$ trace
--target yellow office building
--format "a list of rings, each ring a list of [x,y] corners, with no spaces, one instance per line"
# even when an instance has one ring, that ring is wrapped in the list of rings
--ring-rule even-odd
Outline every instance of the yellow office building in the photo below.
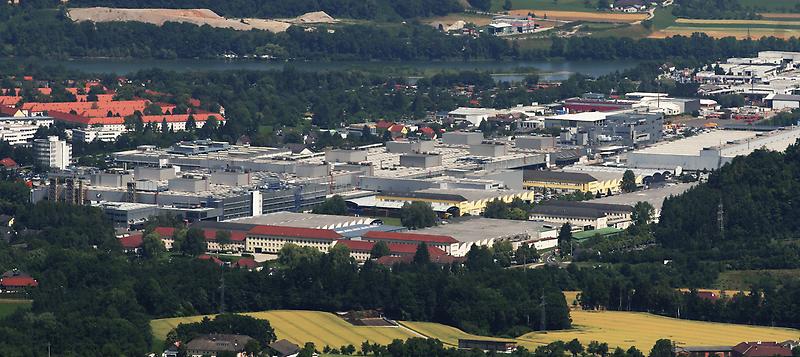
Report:
[[[517,198],[527,202],[532,202],[534,198],[534,191],[529,191],[494,189],[483,190],[477,189],[446,189],[433,188],[406,192],[380,192],[376,198],[379,203],[398,206],[408,202],[423,202],[430,203],[435,212],[451,214],[453,216],[460,216],[465,214],[474,215],[482,214],[488,203],[498,199],[505,202],[510,202]]]
[[[584,193],[589,192],[593,194],[618,194],[621,190],[622,174],[602,172],[585,173],[579,172],[553,171],[535,170],[525,170],[523,177],[523,186],[527,189],[539,192],[547,190],[569,193],[579,191]],[[642,177],[637,175],[636,179],[637,185],[642,185]]]

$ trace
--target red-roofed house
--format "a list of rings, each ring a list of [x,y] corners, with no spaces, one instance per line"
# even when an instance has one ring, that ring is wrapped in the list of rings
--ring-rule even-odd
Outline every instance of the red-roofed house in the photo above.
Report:
[[[123,237],[118,239],[118,241],[122,247],[124,252],[134,254],[140,254],[142,249],[143,243],[143,236],[141,233],[137,233]]]
[[[371,258],[371,251],[376,243],[367,241],[345,240],[338,240],[335,245],[343,245],[349,249],[352,257],[359,262],[363,262]],[[387,245],[391,256],[400,257],[409,256],[413,257],[418,249],[418,245],[389,243]],[[429,255],[433,258],[447,254],[443,250],[433,246],[428,246]]]
[[[217,257],[206,254],[205,254],[198,256],[198,260],[208,261],[212,262],[220,266],[224,265],[224,262]]]
[[[234,265],[238,268],[250,270],[256,270],[260,267],[259,263],[254,260],[253,258],[249,257],[243,257],[238,260]]]
[[[14,107],[10,106],[4,105],[0,102],[0,116],[5,117],[24,117],[25,115],[23,111]]]
[[[230,242],[223,247],[216,241],[217,231],[219,230],[211,229],[203,229],[205,240],[207,244],[207,250],[214,252],[241,252],[245,250],[246,231],[228,231],[230,234]]]
[[[394,124],[387,129],[391,134],[392,138],[405,137],[408,133],[408,128],[405,126],[401,124]]]
[[[15,96],[2,95],[4,96],[0,96],[0,105],[13,106],[20,102],[22,99],[22,97],[14,95]]]
[[[247,234],[246,241],[246,252],[260,253],[277,254],[284,245],[290,243],[300,246],[316,248],[325,254],[334,245],[335,241],[343,237],[331,229],[320,229],[276,226],[264,225],[254,226]]]
[[[166,250],[171,250],[173,246],[174,242],[174,233],[176,229],[172,227],[155,227],[154,232],[160,236],[164,245]]]
[[[18,165],[12,158],[8,157],[7,157],[0,160],[0,166],[5,168],[8,169],[13,169],[18,167]]]
[[[419,130],[420,134],[430,139],[435,139],[437,136],[435,130],[429,127],[421,127]]]
[[[451,236],[408,233],[390,232],[370,231],[362,236],[363,240],[374,242],[380,241],[384,241],[388,244],[409,244],[415,247],[420,243],[425,242],[427,245],[441,249],[450,254],[452,245],[459,242]]]
[[[743,342],[733,347],[732,357],[774,357],[776,356],[787,357],[792,357],[792,352],[789,348],[775,342]]]
[[[379,120],[375,125],[376,129],[379,130],[387,130],[392,126],[395,124],[392,122],[387,121],[383,120]]]
[[[16,270],[12,270],[4,273],[0,279],[0,290],[7,293],[22,292],[30,288],[38,287],[38,281],[26,273]]]

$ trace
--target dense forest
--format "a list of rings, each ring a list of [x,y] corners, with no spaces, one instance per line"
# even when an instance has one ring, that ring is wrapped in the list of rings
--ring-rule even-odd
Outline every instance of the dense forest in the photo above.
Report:
[[[787,268],[797,268],[800,261],[800,246],[797,233],[800,229],[800,202],[796,199],[800,194],[800,145],[789,146],[785,153],[762,150],[757,150],[749,156],[737,158],[710,176],[708,183],[692,188],[683,195],[665,200],[661,221],[655,231],[657,241],[667,248],[676,249],[687,252],[703,252],[707,260],[720,260],[740,269]],[[717,217],[722,214],[721,223]]]

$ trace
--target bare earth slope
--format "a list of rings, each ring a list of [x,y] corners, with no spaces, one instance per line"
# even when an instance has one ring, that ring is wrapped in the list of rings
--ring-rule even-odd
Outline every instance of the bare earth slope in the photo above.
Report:
[[[133,21],[153,24],[159,26],[167,22],[178,22],[195,24],[199,26],[206,25],[219,28],[230,28],[235,30],[246,31],[255,29],[276,32],[283,32],[293,24],[330,23],[337,21],[323,12],[314,12],[305,14],[293,19],[276,20],[268,19],[245,18],[243,19],[225,18],[208,9],[129,9],[98,7],[91,8],[73,8],[69,10],[69,15],[72,20],[79,22],[87,21],[96,22],[118,22]]]

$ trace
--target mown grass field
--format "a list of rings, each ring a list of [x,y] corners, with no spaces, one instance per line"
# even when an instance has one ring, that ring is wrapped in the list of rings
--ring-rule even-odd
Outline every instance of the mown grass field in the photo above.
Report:
[[[612,348],[618,346],[625,348],[632,346],[647,352],[659,338],[667,338],[682,346],[691,345],[733,345],[742,341],[780,341],[800,338],[800,330],[727,324],[681,320],[644,313],[605,311],[601,312],[587,311],[572,311],[571,316],[575,329],[566,331],[552,331],[545,333],[530,333],[517,338],[524,345],[533,345],[544,344],[560,340],[567,341],[576,338],[586,345],[593,340],[607,342]]]
[[[278,339],[285,339],[302,346],[305,342],[312,342],[320,348],[326,346],[338,347],[350,344],[358,347],[365,340],[375,343],[387,344],[396,339],[405,339],[419,335],[401,327],[372,327],[354,326],[350,324],[331,313],[312,311],[278,310],[274,311],[246,313],[245,315],[268,320],[275,330]],[[200,321],[204,316],[193,316],[162,319],[151,321],[151,327],[154,338],[161,341],[165,339],[167,333],[181,323],[188,323]]]
[[[16,311],[21,308],[30,308],[33,300],[15,299],[0,299],[0,319],[10,315]]]

